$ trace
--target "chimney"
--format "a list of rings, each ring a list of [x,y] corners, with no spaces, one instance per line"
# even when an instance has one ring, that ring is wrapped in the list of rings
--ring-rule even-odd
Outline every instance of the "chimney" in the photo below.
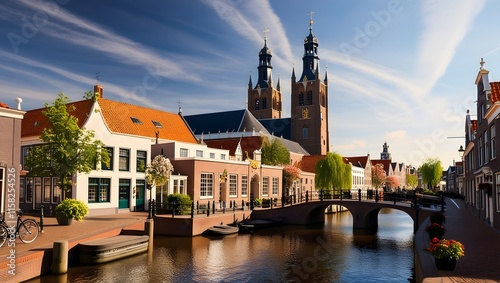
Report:
[[[17,109],[20,110],[21,110],[21,108],[22,98],[18,97],[16,99],[17,105]]]
[[[103,98],[103,90],[102,86],[98,85],[95,85],[94,88],[94,93],[99,93],[99,97],[98,95],[99,98]]]

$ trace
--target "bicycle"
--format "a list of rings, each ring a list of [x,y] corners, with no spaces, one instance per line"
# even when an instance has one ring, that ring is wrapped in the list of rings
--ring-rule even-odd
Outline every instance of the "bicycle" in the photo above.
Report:
[[[18,236],[20,240],[24,243],[31,243],[37,239],[39,232],[39,227],[38,223],[34,220],[29,218],[24,220],[21,219],[22,214],[22,210],[17,210],[17,222],[15,228],[15,232],[11,230],[15,227],[9,227],[5,221],[5,217],[2,212],[2,217],[0,225],[0,246],[1,248],[8,238],[13,234],[15,235],[14,238]]]

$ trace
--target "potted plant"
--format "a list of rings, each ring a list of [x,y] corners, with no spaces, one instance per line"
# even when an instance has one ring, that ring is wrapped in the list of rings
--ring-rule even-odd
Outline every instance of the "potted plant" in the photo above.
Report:
[[[67,198],[58,204],[55,209],[55,213],[57,221],[61,225],[70,225],[73,219],[77,221],[82,221],[85,216],[89,213],[89,209],[87,205],[83,202],[75,199]]]
[[[437,223],[441,225],[444,223],[445,223],[445,217],[443,213],[439,212],[434,212],[430,217],[431,224],[432,223]]]
[[[431,254],[435,259],[437,269],[442,270],[454,270],[456,265],[457,260],[464,256],[464,245],[459,242],[454,240],[450,240],[434,238],[431,242],[429,250]]]
[[[442,239],[445,233],[445,229],[443,225],[436,223],[432,223],[425,228],[425,230],[428,234],[431,240],[434,238]]]

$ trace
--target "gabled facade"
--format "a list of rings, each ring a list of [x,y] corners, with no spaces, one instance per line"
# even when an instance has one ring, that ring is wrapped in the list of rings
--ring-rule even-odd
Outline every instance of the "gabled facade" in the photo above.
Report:
[[[361,189],[363,194],[367,194],[365,193],[372,188],[372,161],[369,154],[365,155],[367,156],[346,157],[347,161],[352,164],[353,168],[354,168],[352,172],[353,178],[353,183],[352,190],[357,192],[358,189]],[[362,183],[358,184],[359,182],[355,180],[355,173],[354,169],[358,168],[363,168],[363,176],[359,176],[358,178],[362,178]],[[356,174],[362,174],[360,172]]]
[[[500,114],[500,82],[489,82],[489,71],[484,68],[485,62],[481,59],[479,71],[475,81],[477,88],[476,101],[477,99],[477,120],[471,119],[470,114],[467,112],[465,124],[465,145],[463,160],[464,164],[463,187],[466,202],[471,211],[488,224],[496,228],[500,228],[500,162],[497,157],[498,153],[497,147],[498,141],[498,135],[495,133],[500,131],[500,124],[497,119]]]
[[[25,112],[21,110],[21,104],[22,100],[18,97],[17,102],[18,104],[17,109],[13,109],[0,101],[0,142],[1,146],[0,151],[0,204],[1,212],[10,212],[14,213],[18,207],[19,199],[19,189],[20,175],[24,174],[21,169],[22,169],[19,156],[21,139],[21,125]]]
[[[161,111],[106,99],[102,95],[102,89],[99,85],[94,90],[100,94],[98,100],[85,100],[72,103],[75,107],[74,113],[70,113],[78,118],[79,127],[94,131],[96,139],[102,140],[110,154],[111,160],[109,167],[103,164],[97,164],[96,169],[87,174],[79,173],[73,176],[73,188],[68,192],[62,192],[57,185],[58,178],[45,176],[34,176],[22,178],[20,194],[20,207],[27,210],[39,209],[42,205],[50,212],[64,196],[79,199],[87,203],[92,214],[102,214],[115,213],[121,210],[144,210],[149,196],[146,191],[145,173],[145,166],[151,159],[151,144],[170,141],[177,141],[197,145],[197,140],[185,123],[181,115]],[[42,114],[43,109],[36,109],[27,112],[22,125],[21,154],[23,168],[28,171],[31,169],[24,166],[26,157],[29,153],[30,148],[43,144],[39,138],[44,128],[49,126],[46,117]]]

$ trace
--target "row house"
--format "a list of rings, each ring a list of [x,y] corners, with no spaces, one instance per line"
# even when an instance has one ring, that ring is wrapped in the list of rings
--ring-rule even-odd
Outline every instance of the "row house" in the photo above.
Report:
[[[366,194],[368,190],[372,190],[372,177],[371,179],[372,173],[371,174],[372,166],[372,162],[368,153],[366,156],[346,157],[346,160],[351,164],[352,170],[352,174],[353,178],[352,183],[351,193],[358,194],[358,190],[361,189],[361,194]]]
[[[463,192],[467,206],[479,218],[496,229],[500,228],[500,161],[496,158],[498,154],[496,143],[497,139],[496,132],[500,130],[500,123],[498,123],[498,118],[500,114],[500,82],[489,82],[489,71],[484,68],[485,63],[481,58],[480,68],[475,81],[477,88],[476,100],[477,104],[477,116],[474,120],[468,110],[465,119],[465,143],[459,152],[463,152],[463,176],[462,180]]]
[[[187,193],[193,200],[216,201],[223,200],[246,201],[250,200],[250,194],[245,192],[246,188],[255,194],[256,198],[264,197],[267,189],[270,195],[281,196],[280,191],[275,195],[276,186],[281,186],[282,168],[263,166],[258,161],[242,160],[233,160],[228,149],[212,148],[200,143],[189,127],[180,111],[176,114],[115,101],[104,98],[102,87],[96,85],[94,91],[99,94],[97,99],[72,102],[76,109],[72,115],[77,116],[79,127],[94,131],[95,137],[105,144],[111,158],[110,165],[100,164],[88,174],[78,173],[73,176],[73,189],[64,193],[57,185],[57,178],[46,176],[25,176],[20,179],[19,206],[27,210],[36,210],[42,207],[52,209],[64,196],[79,199],[88,204],[91,215],[116,213],[122,210],[142,210],[147,209],[148,200],[152,198],[161,201],[167,193]],[[44,128],[48,126],[48,122],[41,109],[27,111],[22,122],[20,148],[21,164],[25,170],[24,161],[32,147],[43,145],[40,136]],[[148,192],[145,179],[145,166],[156,154],[163,154],[172,161],[174,168],[172,176],[168,183],[160,188],[153,188]],[[223,171],[229,176],[227,198],[221,195],[219,176]],[[256,169],[260,170],[257,178],[252,172]],[[255,158],[252,151],[250,156]]]
[[[17,97],[17,109],[10,108],[7,104],[0,102],[0,134],[0,144],[2,145],[0,149],[0,188],[1,192],[0,197],[0,212],[13,211],[18,208],[19,198],[18,192],[19,188],[20,175],[23,174],[20,159],[21,129],[21,125],[25,112],[21,110],[21,99]]]

